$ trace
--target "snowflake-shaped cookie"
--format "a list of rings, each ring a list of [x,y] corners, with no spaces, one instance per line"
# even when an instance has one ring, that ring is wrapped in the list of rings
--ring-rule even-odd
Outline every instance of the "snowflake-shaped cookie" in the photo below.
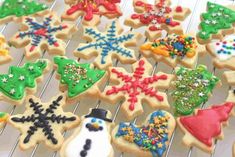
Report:
[[[135,55],[133,50],[126,48],[126,46],[133,46],[137,44],[138,43],[136,43],[140,36],[139,34],[130,32],[123,34],[121,34],[123,30],[122,30],[117,21],[113,21],[110,25],[107,26],[106,32],[101,32],[96,29],[97,28],[91,27],[85,27],[84,30],[84,35],[85,39],[89,40],[91,42],[84,44],[86,43],[80,43],[77,49],[74,53],[75,56],[83,58],[88,59],[94,56],[97,56],[94,62],[94,63],[98,68],[103,69],[112,66],[112,59],[115,58],[119,59],[122,63],[133,63],[136,59]]]
[[[100,17],[101,15],[105,16],[109,18],[115,18],[122,15],[122,14],[118,5],[119,4],[121,0],[65,0],[66,3],[70,5],[69,9],[68,9],[63,13],[62,18],[63,19],[67,20],[71,20],[73,21],[79,17],[82,17],[83,19],[83,24],[87,26],[95,26],[100,23]]]
[[[234,65],[235,59],[235,35],[227,35],[229,36],[225,36],[222,40],[214,42],[212,42],[206,46],[208,50],[212,56],[213,57],[213,61],[214,65],[218,68],[227,68],[231,70],[235,70],[235,63]]]
[[[155,59],[156,61],[160,62],[164,62],[169,65],[173,67],[176,67],[178,63],[183,65],[189,68],[192,68],[196,66],[198,59],[199,56],[201,56],[206,53],[205,46],[200,46],[202,45],[197,44],[196,40],[193,36],[189,35],[183,35],[171,34],[173,35],[168,35],[167,37],[160,39],[156,39],[152,42],[148,42],[144,44],[140,47],[140,51],[144,56],[148,58],[151,57]]]
[[[49,147],[56,150],[60,148],[63,142],[63,137],[61,133],[62,132],[77,125],[79,122],[79,118],[73,114],[69,112],[64,112],[62,108],[65,104],[65,96],[60,94],[59,96],[52,98],[51,102],[47,103],[41,103],[40,99],[30,95],[27,99],[26,111],[22,114],[11,116],[9,121],[12,125],[20,130],[21,134],[19,144],[20,148],[24,150],[35,146],[38,142],[42,141]]]
[[[176,33],[177,34],[183,34],[183,30],[180,25],[180,22],[175,21],[174,19],[182,21],[190,14],[190,10],[188,8],[184,8],[180,6],[178,6],[175,8],[171,9],[170,6],[170,0],[156,0],[154,5],[150,4],[147,3],[147,0],[133,0],[134,8],[136,13],[132,14],[130,18],[125,19],[125,24],[129,26],[134,28],[138,28],[143,26],[147,26],[148,28],[145,33],[149,40],[153,41],[155,39],[162,36],[162,30],[166,30],[168,34]]]
[[[12,59],[12,58],[9,54],[9,47],[6,42],[5,38],[1,33],[0,36],[0,64],[3,64],[11,61]]]
[[[63,40],[67,38],[69,36],[76,31],[76,29],[73,25],[62,23],[60,21],[57,16],[53,13],[51,13],[43,18],[43,22],[38,22],[35,18],[31,17],[25,17],[23,20],[22,26],[20,31],[14,35],[10,41],[10,43],[14,46],[18,48],[25,47],[25,55],[27,59],[30,59],[39,58],[44,50],[46,50],[51,54],[63,55],[65,54],[65,50],[66,44]]]
[[[129,73],[122,68],[110,68],[110,81],[114,83],[116,82],[120,83],[118,85],[108,86],[105,90],[102,97],[106,100],[112,103],[115,103],[124,99],[124,101],[121,107],[125,113],[128,119],[132,119],[137,116],[143,113],[142,104],[147,103],[153,108],[161,108],[168,109],[169,107],[166,94],[158,91],[158,89],[165,89],[169,87],[170,82],[173,78],[173,75],[171,75],[160,72],[151,76],[149,75],[152,71],[152,67],[150,63],[148,63],[146,59],[142,58],[137,62],[133,65],[133,73]]]

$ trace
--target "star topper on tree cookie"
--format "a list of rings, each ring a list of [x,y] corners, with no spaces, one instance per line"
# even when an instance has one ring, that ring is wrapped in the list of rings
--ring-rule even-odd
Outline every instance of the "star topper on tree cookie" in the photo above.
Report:
[[[47,50],[49,54],[65,55],[65,51],[66,43],[62,40],[64,40],[69,37],[77,30],[74,25],[62,23],[61,22],[58,18],[55,13],[54,14],[53,12],[42,18],[43,22],[38,22],[35,18],[31,17],[26,17],[23,19],[22,26],[19,32],[14,35],[10,41],[10,42],[14,47],[18,48],[25,47],[25,55],[27,59],[32,59],[39,58],[42,54],[43,50]]]
[[[83,25],[90,26],[95,26],[99,24],[100,22],[100,17],[101,15],[105,16],[109,18],[115,18],[121,16],[122,14],[120,10],[119,6],[118,6],[121,0],[65,0],[66,3],[70,5],[69,9],[68,9],[63,13],[62,18],[62,19],[67,20],[71,20],[73,21],[79,17],[83,17],[82,18]]]
[[[149,28],[147,28],[145,33],[149,40],[153,41],[155,39],[162,36],[162,30],[166,30],[168,34],[176,33],[177,34],[183,34],[183,30],[180,25],[179,21],[183,21],[190,13],[190,10],[187,8],[183,8],[182,6],[178,6],[172,9],[170,6],[171,2],[170,0],[155,0],[155,4],[149,4],[148,5],[147,0],[133,0],[134,9],[136,13],[132,14],[130,18],[125,19],[125,24],[133,28],[138,28],[143,26],[147,26]],[[178,21],[175,20],[180,20]]]
[[[170,86],[170,82],[173,80],[173,75],[167,74],[160,72],[151,76],[152,67],[150,63],[148,63],[146,59],[142,58],[133,65],[133,73],[128,73],[125,69],[121,68],[109,68],[110,74],[110,79],[111,83],[117,83],[119,85],[107,86],[103,93],[102,98],[106,101],[112,103],[116,103],[119,101],[124,100],[121,106],[122,109],[128,119],[132,119],[139,115],[143,113],[142,105],[145,103],[149,104],[153,108],[159,108],[168,109],[169,106],[166,94],[157,90],[160,89],[166,89]]]
[[[114,21],[110,23],[112,24],[107,25],[106,30],[105,32],[100,32],[97,28],[91,27],[84,27],[84,38],[91,42],[85,43],[80,43],[78,47],[74,53],[75,56],[80,57],[85,59],[89,59],[92,57],[96,56],[95,60],[94,61],[94,65],[101,69],[106,69],[111,66],[112,66],[112,62],[113,58],[117,58],[121,63],[126,64],[132,63],[136,61],[134,50],[125,47],[134,46],[136,46],[138,40],[141,36],[137,33],[128,32],[124,34],[122,29],[119,25],[117,21]]]

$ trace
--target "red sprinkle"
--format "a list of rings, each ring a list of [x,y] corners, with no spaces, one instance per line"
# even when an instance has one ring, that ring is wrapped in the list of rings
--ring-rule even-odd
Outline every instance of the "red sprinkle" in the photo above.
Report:
[[[176,8],[176,12],[182,12],[183,10],[184,9],[180,6],[177,6]]]

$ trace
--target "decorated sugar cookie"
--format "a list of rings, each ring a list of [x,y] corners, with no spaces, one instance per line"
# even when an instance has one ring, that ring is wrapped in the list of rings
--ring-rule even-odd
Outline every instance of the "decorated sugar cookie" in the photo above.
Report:
[[[106,76],[106,72],[104,70],[92,69],[89,64],[81,64],[76,61],[76,60],[65,58],[67,57],[60,57],[58,56],[54,58],[54,63],[57,70],[57,77],[60,81],[60,89],[63,91],[67,90],[67,93],[68,101],[75,100],[76,100],[82,96],[89,95],[94,96],[98,96],[100,92],[99,88],[98,87],[103,84],[104,84]]]
[[[9,47],[4,36],[1,34],[0,35],[0,65],[8,62],[12,60],[12,58],[9,54]]]
[[[235,35],[229,35],[227,36],[226,36],[220,41],[213,42],[207,45],[207,48],[210,53],[211,54],[213,58],[213,62],[216,67],[219,68],[227,68],[233,70],[235,70],[235,63],[234,65],[235,57]]]
[[[170,0],[156,0],[154,4],[149,4],[148,5],[147,0],[133,0],[134,7],[136,13],[132,14],[130,18],[126,19],[125,24],[133,28],[138,28],[143,26],[147,26],[146,31],[145,33],[149,40],[152,41],[157,38],[161,37],[162,33],[162,30],[166,30],[168,34],[176,33],[177,34],[183,34],[183,30],[180,23],[179,21],[182,21],[190,14],[190,10],[181,6],[177,6],[177,7],[172,9],[170,6]]]
[[[136,156],[147,157],[163,157],[165,153],[170,139],[173,131],[174,131],[176,123],[174,117],[169,113],[165,111],[161,110],[157,110],[149,115],[144,124],[139,126],[135,124],[131,123],[125,123],[121,122],[112,132],[112,140],[114,144],[117,148],[123,152],[125,152],[133,154]]]
[[[123,31],[119,25],[117,21],[112,21],[110,25],[107,26],[106,31],[107,32],[101,32],[96,29],[98,28],[90,27],[85,27],[84,30],[84,35],[85,39],[89,40],[91,42],[84,44],[86,43],[81,43],[78,47],[74,53],[75,56],[83,58],[88,59],[92,57],[97,56],[94,62],[95,66],[96,66],[101,69],[105,69],[111,66],[112,66],[113,57],[114,58],[118,58],[121,62],[126,64],[135,62],[136,58],[134,52],[135,51],[125,47],[132,46],[136,46],[138,40],[140,36],[139,34],[130,32],[124,33],[122,34]]]
[[[105,16],[109,18],[113,18],[121,16],[122,14],[119,7],[119,4],[121,0],[65,0],[66,3],[70,4],[70,7],[63,13],[62,18],[63,19],[67,20],[71,20],[73,21],[81,17],[83,18],[82,21],[84,25],[91,26],[95,26],[99,24],[100,22],[100,15]]]
[[[196,41],[194,37],[189,35],[179,35],[173,34],[161,39],[157,39],[152,42],[148,42],[142,45],[140,48],[141,53],[146,57],[153,57],[157,62],[162,61],[171,66],[174,67],[179,63],[187,67],[192,68],[196,65],[198,60],[198,56],[203,55],[206,51],[204,47],[205,46],[200,46]]]
[[[214,139],[223,139],[223,135],[222,126],[226,124],[228,121],[230,116],[233,112],[233,108],[235,104],[230,102],[226,102],[225,104],[212,106],[211,108],[195,111],[195,115],[182,117],[178,118],[177,120],[180,127],[185,134],[183,138],[183,141],[186,146],[190,147],[194,146],[197,147],[206,152],[211,153],[213,152],[214,144]]]
[[[10,43],[14,46],[18,48],[25,47],[25,55],[27,59],[33,59],[38,58],[42,55],[43,51],[43,50],[47,50],[49,54],[63,55],[65,54],[65,50],[66,44],[63,40],[70,36],[70,35],[76,31],[76,30],[75,26],[69,24],[63,23],[60,22],[60,21],[54,13],[52,13],[48,15],[43,17],[43,22],[38,22],[35,18],[31,17],[25,17],[23,20],[22,26],[20,31],[14,35],[10,41]]]
[[[0,7],[0,24],[9,22],[13,20],[17,20],[24,16],[31,15],[43,15],[47,13],[47,6],[44,4],[40,3],[35,0],[3,0]]]
[[[226,80],[229,85],[234,86],[235,84],[235,71],[225,71],[223,75],[224,76]]]
[[[0,112],[0,128],[6,123],[9,117],[10,116],[6,113],[2,112]]]
[[[50,64],[48,60],[44,59],[40,59],[35,62],[31,62],[25,63],[22,67],[12,66],[9,69],[8,74],[0,74],[0,99],[14,104],[12,105],[18,105],[22,104],[27,94],[31,94],[36,92],[37,86],[37,82],[40,82],[42,79],[44,74],[49,70]]]
[[[65,105],[65,96],[61,95],[54,97],[50,102],[46,103],[42,103],[40,99],[35,97],[31,95],[27,97],[26,111],[22,114],[14,115],[10,117],[9,122],[16,128],[20,130],[21,134],[19,144],[20,148],[24,150],[34,147],[37,143],[42,142],[51,149],[58,150],[61,146],[63,142],[63,137],[62,132],[68,129],[75,127],[80,121],[78,117],[73,114],[69,112],[64,112],[62,107]]]
[[[176,79],[173,83],[173,84],[175,88],[171,95],[173,99],[173,105],[175,112],[176,115],[188,115],[194,112],[194,109],[198,107],[207,101],[210,95],[215,87],[220,84],[220,80],[217,77],[210,73],[204,65],[198,65],[196,69],[189,69],[182,67],[176,69]]]
[[[212,39],[222,39],[224,34],[225,35],[228,34],[232,34],[234,31],[233,25],[235,22],[235,12],[234,8],[231,7],[231,9],[215,3],[209,2],[207,2],[207,11],[206,13],[202,13],[201,18],[202,20],[199,26],[200,30],[197,35],[198,42],[201,44],[209,43],[211,40]]]
[[[102,97],[104,100],[108,101],[113,104],[118,102],[124,100],[121,108],[125,114],[128,119],[132,119],[139,115],[143,113],[142,105],[147,103],[153,108],[164,108],[168,110],[169,106],[166,94],[157,90],[162,89],[166,89],[170,86],[170,82],[173,78],[173,75],[167,74],[160,72],[151,76],[152,68],[151,64],[146,61],[148,60],[142,58],[133,65],[133,73],[128,73],[125,69],[121,68],[110,68],[110,83],[119,83],[112,86],[107,86],[104,91]]]
[[[111,138],[110,133],[112,125],[111,114],[110,112],[103,109],[98,108],[96,109],[92,109],[90,113],[87,115],[83,117],[81,124],[74,132],[71,137],[68,138],[64,143],[60,152],[61,157],[113,157],[113,149],[111,145]]]

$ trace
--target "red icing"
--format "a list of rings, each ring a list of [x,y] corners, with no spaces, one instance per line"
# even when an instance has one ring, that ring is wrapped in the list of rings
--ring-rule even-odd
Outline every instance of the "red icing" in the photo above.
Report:
[[[131,18],[134,19],[139,19],[141,23],[146,24],[144,25],[149,25],[149,29],[152,31],[156,31],[160,30],[156,25],[156,24],[160,25],[161,24],[166,24],[171,26],[174,27],[180,24],[181,23],[172,20],[172,17],[169,17],[169,13],[171,13],[172,9],[165,4],[165,0],[160,0],[157,4],[153,5],[145,3],[141,1],[138,1],[134,4],[139,7],[144,7],[145,11],[144,13],[140,14],[132,14]],[[176,9],[178,8],[178,11],[182,11],[182,7],[180,6],[179,5]]]
[[[129,96],[129,99],[126,101],[130,102],[129,108],[132,112],[134,110],[135,106],[135,105],[138,101],[138,96],[142,93],[147,96],[155,97],[158,101],[163,101],[163,96],[159,95],[158,94],[157,90],[152,87],[149,86],[159,80],[165,80],[167,79],[167,75],[154,75],[150,77],[143,78],[144,70],[145,72],[144,64],[145,64],[144,60],[140,60],[139,63],[138,67],[135,70],[133,74],[133,76],[130,76],[122,73],[115,69],[113,69],[110,71],[114,74],[124,82],[124,85],[120,87],[112,86],[112,89],[109,90],[105,93],[108,95],[116,94],[120,92],[127,92]]]
[[[181,123],[184,127],[186,129],[196,138],[200,141],[206,145],[210,147],[212,146],[212,141],[213,137],[216,137],[220,135],[221,131],[221,123],[227,121],[229,117],[230,112],[231,112],[234,105],[234,104],[229,102],[219,106],[213,106],[209,109],[201,110],[198,111],[197,115],[191,116],[181,117],[180,120]]]
[[[120,3],[120,0],[78,0],[77,4],[71,6],[70,9],[67,10],[67,15],[71,15],[78,11],[86,12],[85,13],[84,19],[88,21],[92,20],[94,14],[100,15],[109,14],[116,14],[121,15],[121,13],[120,13],[116,3]],[[99,7],[103,6],[107,11],[103,12],[102,13],[99,9]]]
[[[176,8],[176,12],[182,12],[183,10],[184,9],[180,6],[177,6]]]

